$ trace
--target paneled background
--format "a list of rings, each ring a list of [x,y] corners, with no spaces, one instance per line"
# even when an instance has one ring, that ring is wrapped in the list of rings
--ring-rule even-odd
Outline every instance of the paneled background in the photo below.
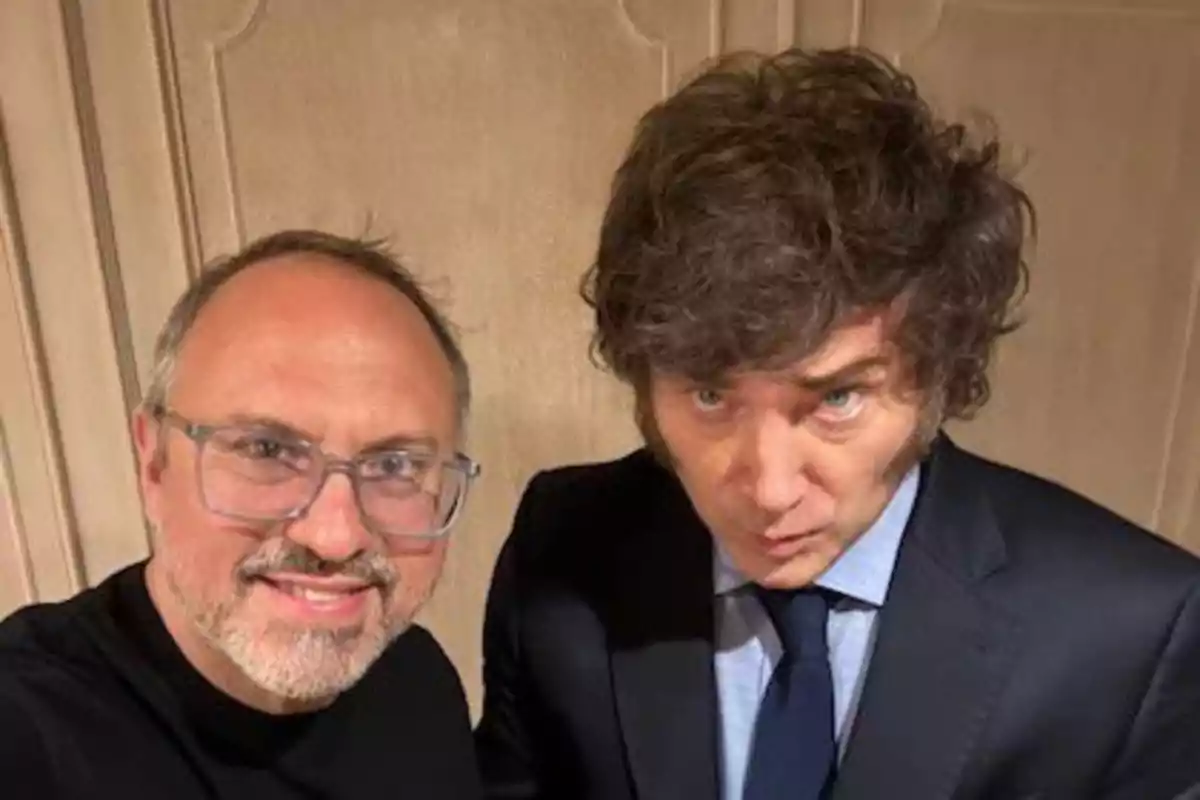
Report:
[[[541,466],[617,455],[636,443],[625,392],[585,358],[589,317],[574,291],[592,252],[609,179],[638,115],[710,55],[729,49],[860,43],[876,47],[912,71],[944,110],[959,115],[986,108],[997,119],[1040,212],[1027,326],[1001,349],[994,401],[979,420],[955,429],[961,442],[1069,485],[1200,552],[1200,333],[1196,332],[1200,266],[1200,0],[405,0],[110,0],[3,0],[0,21],[0,614],[27,602],[61,598],[147,554],[126,420],[148,370],[154,334],[175,296],[208,260],[274,228],[302,226],[390,235],[458,321],[478,388],[469,449],[485,466],[436,599],[426,614],[477,701],[479,621],[487,580],[522,484]]]

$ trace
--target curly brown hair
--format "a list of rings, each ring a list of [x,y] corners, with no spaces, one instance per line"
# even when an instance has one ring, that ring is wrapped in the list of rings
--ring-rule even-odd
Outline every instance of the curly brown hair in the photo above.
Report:
[[[1005,175],[995,137],[974,138],[964,125],[939,121],[908,76],[868,50],[848,48],[814,52],[793,49],[774,56],[742,53],[724,57],[642,116],[626,158],[616,174],[594,264],[583,278],[582,295],[596,313],[592,355],[641,391],[652,370],[707,382],[741,369],[773,369],[812,353],[850,315],[872,309],[901,311],[892,336],[912,374],[913,385],[937,405],[943,417],[967,417],[987,401],[987,369],[996,339],[1017,327],[1014,311],[1028,284],[1022,244],[1035,221],[1028,195]]]

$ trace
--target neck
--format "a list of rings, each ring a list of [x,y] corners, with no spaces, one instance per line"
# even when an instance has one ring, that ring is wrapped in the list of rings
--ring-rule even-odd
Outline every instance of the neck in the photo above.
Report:
[[[246,706],[273,715],[297,714],[319,710],[329,704],[333,698],[310,701],[293,700],[271,693],[254,682],[227,656],[212,644],[200,631],[169,586],[161,564],[152,557],[145,571],[145,579],[149,596],[165,627],[188,662],[203,678],[220,691]]]

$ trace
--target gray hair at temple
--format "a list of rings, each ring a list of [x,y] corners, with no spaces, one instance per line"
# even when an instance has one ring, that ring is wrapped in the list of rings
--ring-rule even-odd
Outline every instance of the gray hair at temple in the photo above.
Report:
[[[438,310],[416,278],[382,240],[355,239],[312,230],[284,230],[258,239],[234,254],[220,259],[208,266],[175,303],[157,339],[150,378],[141,403],[143,410],[152,414],[162,409],[175,372],[178,355],[184,340],[200,312],[220,287],[240,272],[258,263],[280,256],[292,254],[311,254],[331,258],[360,273],[378,279],[410,300],[429,325],[451,366],[455,384],[456,402],[460,425],[465,422],[469,410],[471,393],[468,367],[453,334],[450,323]]]

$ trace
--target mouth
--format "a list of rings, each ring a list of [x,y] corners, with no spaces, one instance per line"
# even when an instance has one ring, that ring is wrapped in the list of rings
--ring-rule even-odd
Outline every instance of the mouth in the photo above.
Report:
[[[372,592],[380,588],[377,584],[341,577],[322,577],[279,573],[256,576],[250,584],[264,588],[269,601],[275,606],[281,615],[296,617],[305,622],[321,624],[336,623],[350,623],[360,620],[364,613]]]
[[[805,550],[819,536],[820,529],[793,533],[773,534],[769,535],[761,534],[757,537],[760,546],[765,554],[774,560],[787,560],[795,557]]]

